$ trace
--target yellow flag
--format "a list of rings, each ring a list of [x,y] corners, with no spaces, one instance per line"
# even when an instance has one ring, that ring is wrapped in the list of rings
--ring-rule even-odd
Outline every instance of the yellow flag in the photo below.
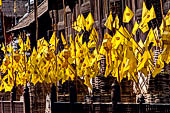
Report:
[[[112,27],[113,21],[112,11],[111,11],[109,16],[106,21],[104,25],[110,30],[112,31]]]
[[[37,52],[34,46],[32,54],[30,58],[33,59],[35,59],[37,55]]]
[[[80,18],[81,25],[81,27],[84,31],[84,27],[86,26],[86,21],[82,13],[81,16],[81,20]]]
[[[170,24],[170,9],[165,18],[166,27],[167,26],[169,26]]]
[[[155,78],[157,74],[159,74],[161,71],[163,67],[164,69],[164,61],[163,63],[162,58],[161,54],[160,54],[156,63],[155,68],[152,74],[153,77]]]
[[[153,29],[151,28],[146,39],[144,44],[146,48],[148,47],[150,43],[154,40],[155,36],[154,35]]]
[[[70,44],[71,57],[74,58],[75,56],[75,48],[74,41],[72,41],[71,42],[72,38],[70,34],[70,42],[71,46]]]
[[[76,20],[76,22],[75,20],[72,26],[72,28],[79,32],[80,32],[82,28],[81,27],[82,25],[81,20],[81,16],[79,14]],[[83,28],[84,28],[84,27],[83,26]]]
[[[22,39],[20,34],[19,37],[19,45],[22,50],[23,48],[23,44],[24,44]]]
[[[100,54],[105,55],[107,54],[106,50],[104,48],[103,43],[102,45],[99,52]]]
[[[113,37],[111,43],[112,41],[112,47],[115,49],[117,49],[120,44],[124,42],[124,36],[121,35],[119,31],[116,31],[116,33]]]
[[[160,34],[162,35],[164,28],[165,24],[164,26],[164,20],[162,20],[162,22],[159,28],[160,30]]]
[[[148,31],[149,29],[149,27],[147,23],[143,22],[141,23],[140,23],[139,27],[142,31],[144,33]]]
[[[132,31],[132,34],[135,35],[137,30],[138,30],[139,26],[137,22],[138,21],[136,21]]]
[[[92,16],[91,12],[90,12],[87,17],[86,20],[86,29],[87,31],[91,30],[92,26],[94,22],[93,16]]]
[[[70,44],[73,43],[72,35],[70,33],[69,42],[70,40]]]
[[[76,20],[76,22],[77,26],[81,27],[81,22],[80,24],[81,16],[79,14]]]
[[[138,64],[137,71],[139,71],[144,67],[146,62],[151,58],[150,52],[146,49],[141,59]]]
[[[96,27],[93,27],[92,31],[89,37],[89,39],[96,42],[97,44],[98,40],[98,34],[95,28]]]
[[[130,35],[127,29],[126,28],[126,27],[121,26],[118,31],[124,38],[129,39],[130,39],[131,36]]]
[[[141,39],[140,40],[138,43],[138,44],[142,49],[144,46],[144,45]]]
[[[83,32],[79,38],[79,41],[82,46],[83,43],[83,37],[84,33]]]
[[[81,68],[91,67],[90,66],[90,61],[88,55],[86,55],[83,63]]]
[[[113,25],[113,28],[119,29],[119,19],[118,14],[115,18]]]
[[[3,43],[2,42],[2,46],[1,50],[5,53],[6,49],[5,51],[5,47]]]
[[[2,0],[0,0],[0,6],[2,6]]]
[[[65,44],[67,43],[62,32],[61,33],[61,39],[63,43],[63,45],[67,45]]]
[[[162,55],[162,60],[168,64],[170,63],[170,47],[168,46],[165,47],[164,45],[164,49]]]
[[[6,92],[10,92],[12,89],[13,85],[8,83],[8,84],[4,81],[3,80],[5,91]]]
[[[96,47],[96,42],[92,40],[91,39],[88,43],[88,48],[92,48]]]
[[[26,49],[27,51],[31,50],[31,48],[29,36],[27,36],[26,45]]]
[[[76,21],[75,21],[72,26],[72,28],[79,32],[81,31],[81,28],[78,26]]]
[[[88,89],[89,87],[92,91],[92,86],[90,82],[91,77],[90,79],[89,75],[87,75],[87,77],[86,75],[84,79],[84,83],[87,87],[88,85]]]
[[[161,45],[162,41],[162,40],[159,39],[158,28],[157,27],[153,30],[154,34],[153,33],[154,37],[153,39],[152,43],[153,41],[153,46],[156,46],[159,47],[157,46],[162,47],[162,43]]]
[[[86,22],[84,17],[82,13],[80,17],[80,14],[77,19],[77,24],[79,28],[84,30],[84,26],[86,25]]]
[[[11,53],[13,50],[12,44],[8,44],[10,45],[7,45],[7,51]]]
[[[135,14],[131,11],[132,10],[127,7],[129,6],[126,6],[123,16],[123,22],[125,23],[129,23],[129,22],[132,18],[134,15]]]
[[[53,45],[54,46],[55,46],[55,42],[56,40],[56,45],[57,47],[58,40],[56,36],[56,32],[53,32],[51,39],[50,38],[49,44]]]
[[[147,23],[153,19],[157,18],[156,17],[155,11],[153,5],[145,17],[144,20],[141,20]]]
[[[148,12],[148,10],[144,1],[143,2],[142,16],[142,21],[147,14]]]

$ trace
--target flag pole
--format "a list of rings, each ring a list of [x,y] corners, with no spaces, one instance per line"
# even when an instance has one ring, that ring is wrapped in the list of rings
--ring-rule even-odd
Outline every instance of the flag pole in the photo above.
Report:
[[[57,38],[58,32],[57,34],[58,26],[58,12],[56,10],[52,9],[52,30],[55,34],[55,46],[54,44],[55,48],[55,51],[54,52],[56,57],[55,60],[56,66],[55,64],[56,68],[56,71],[58,71],[57,68],[57,59],[58,61],[57,54],[57,49],[58,51],[57,44]],[[55,88],[55,83],[52,84],[52,86],[51,91],[52,89],[51,94],[51,98],[53,98],[52,102],[53,101],[52,103],[56,101],[58,101],[58,85],[57,76],[56,78],[56,86]],[[53,107],[52,105],[52,109],[53,111]]]
[[[76,36],[75,36],[75,32],[73,32],[73,35],[74,37],[73,37],[73,40],[74,40],[74,48],[75,48],[74,52],[75,52],[75,88],[76,88],[76,101],[77,101],[77,95],[78,95],[78,86],[77,86],[78,76],[77,76],[77,60],[76,60],[76,51],[78,51],[76,50],[76,40],[75,39]],[[74,19],[76,18],[74,17],[74,13],[72,14],[72,18],[73,19],[72,22],[74,26]],[[79,3],[79,10],[80,10],[80,7],[81,7],[81,1],[80,0],[78,2]],[[81,11],[78,12],[81,14]],[[73,12],[76,12],[73,10]],[[76,25],[77,25],[77,22],[76,22]],[[74,31],[74,30],[73,30]]]
[[[38,39],[38,33],[39,35],[38,28],[38,8],[37,10],[38,1],[36,0],[34,0],[34,16],[36,27],[36,43]]]
[[[57,21],[58,15],[58,11],[54,12],[53,20],[54,24],[53,22],[54,26],[55,38],[55,49],[56,63],[56,72],[57,70],[57,60],[58,62],[57,53],[57,48],[58,50],[57,46],[57,42],[56,38],[58,34],[57,32],[58,28],[58,19]],[[56,79],[57,84],[56,85],[56,101],[58,101],[58,83]]]
[[[5,22],[4,15],[2,11],[2,6],[0,6],[1,18],[2,18],[3,30],[4,41],[6,42],[4,42],[5,46],[5,54],[7,50],[7,44],[6,33]]]
[[[67,21],[66,8],[65,4],[65,0],[63,0],[63,4],[64,12],[64,23],[65,33],[66,37],[65,35],[66,39],[66,43],[67,41],[66,46],[68,43],[68,34]]]
[[[165,29],[165,24],[166,24],[163,12],[163,3],[162,5],[163,1],[161,0],[160,0],[161,12],[163,23],[164,27],[163,28],[163,32]]]

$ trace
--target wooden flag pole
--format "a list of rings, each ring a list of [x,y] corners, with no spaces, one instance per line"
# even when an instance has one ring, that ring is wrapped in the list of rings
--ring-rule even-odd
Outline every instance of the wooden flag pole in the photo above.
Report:
[[[63,4],[64,12],[64,23],[65,33],[66,37],[65,35],[66,39],[66,43],[67,41],[66,45],[68,45],[68,34],[67,21],[67,16],[66,11],[65,0],[63,0]]]
[[[97,4],[98,12],[97,11],[98,15],[99,29],[99,33],[98,31],[99,35],[99,45],[103,44],[102,43],[102,35],[101,22],[102,22],[101,17],[101,6],[100,8],[101,4],[100,2],[102,1],[98,0],[97,2],[99,3]]]
[[[34,0],[34,15],[36,27],[36,42],[38,39],[38,33],[39,35],[38,28],[38,8],[37,10],[38,1],[36,0]]]
[[[27,85],[28,82],[27,79],[25,84],[24,91],[24,112],[26,113],[30,113],[30,100],[29,93],[29,89]],[[25,55],[26,50],[25,43],[24,45],[23,43],[24,54],[23,52],[24,56],[24,64],[25,66],[24,69],[26,75],[26,58],[25,60],[26,54]],[[21,34],[21,38],[23,42],[24,43],[25,36],[25,32],[22,32]]]
[[[7,44],[6,33],[5,22],[4,15],[2,11],[2,7],[0,7],[1,16],[2,20],[3,28],[3,34],[5,42],[5,49],[7,49],[6,46],[7,48]]]
[[[163,23],[164,27],[163,28],[163,32],[165,29],[165,24],[166,24],[163,12],[163,3],[162,5],[163,1],[161,0],[160,0],[161,12]]]

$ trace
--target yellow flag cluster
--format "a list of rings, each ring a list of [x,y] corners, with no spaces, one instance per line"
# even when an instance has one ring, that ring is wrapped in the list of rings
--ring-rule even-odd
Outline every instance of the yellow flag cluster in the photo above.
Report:
[[[91,13],[90,12],[86,19],[84,18],[83,14],[82,14],[78,16],[76,21],[73,23],[72,28],[79,32],[82,30],[85,30],[85,27],[87,31],[90,31],[91,30],[94,23],[94,21],[93,17]]]
[[[105,34],[104,39],[102,43],[102,45],[100,49],[100,54],[106,56],[106,66],[105,77],[112,75],[112,76],[117,78],[117,81],[122,82],[120,81],[124,78],[128,78],[128,79],[136,82],[137,83],[140,76],[141,75],[138,75],[139,72],[144,74],[146,76],[150,74],[154,77],[159,73],[161,72],[162,68],[164,68],[164,61],[167,61],[168,64],[170,60],[168,56],[169,54],[167,47],[164,52],[160,54],[155,65],[154,64],[153,53],[152,49],[148,49],[149,46],[151,42],[155,43],[155,45],[153,46],[162,47],[162,39],[158,38],[158,35],[156,35],[157,29],[151,29],[149,33],[148,34],[147,38],[144,44],[141,39],[138,43],[133,39],[133,35],[129,35],[131,34],[126,30],[126,28],[121,26],[116,32],[114,36],[113,37],[108,34]],[[167,56],[165,54],[168,52]]]
[[[112,11],[111,11],[109,16],[106,21],[104,25],[110,30],[112,31],[114,29],[112,28],[119,29],[119,19],[118,14],[115,18],[113,22],[113,20]]]
[[[90,88],[92,87],[90,80],[94,77],[100,75],[100,62],[102,54],[106,57],[106,68],[104,73],[105,77],[112,75],[114,77],[116,77],[118,82],[121,82],[123,78],[127,78],[137,83],[140,76],[141,75],[137,73],[142,73],[146,76],[151,73],[154,78],[160,72],[164,66],[164,62],[169,63],[170,61],[170,49],[169,45],[165,43],[163,44],[164,41],[170,41],[167,35],[170,31],[166,34],[163,30],[162,33],[162,38],[158,38],[158,30],[156,27],[155,29],[151,28],[146,39],[144,44],[142,40],[136,42],[133,37],[138,29],[139,28],[144,32],[150,29],[144,29],[144,26],[148,27],[147,23],[156,17],[153,6],[150,10],[147,10],[145,3],[144,8],[142,16],[142,20],[139,24],[136,22],[133,29],[131,35],[125,27],[119,25],[119,19],[117,15],[113,22],[112,11],[110,14],[105,24],[106,27],[111,30],[115,27],[117,30],[113,36],[107,33],[105,34],[101,45],[100,46],[98,33],[93,25],[94,21],[91,13],[90,12],[86,19],[85,19],[83,15],[78,16],[72,27],[78,31],[89,31],[89,37],[85,37],[84,33],[80,34],[79,33],[74,37],[70,36],[69,41],[65,39],[63,33],[60,34],[61,38],[56,37],[56,32],[53,33],[49,42],[42,38],[37,41],[37,48],[34,47],[30,57],[26,56],[25,52],[31,51],[31,45],[29,37],[26,37],[25,43],[20,35],[19,38],[19,43],[20,49],[15,52],[11,44],[7,46],[1,43],[1,50],[4,51],[5,56],[1,65],[0,69],[3,74],[0,78],[1,82],[0,86],[0,90],[11,91],[12,88],[16,80],[16,85],[24,85],[28,82],[32,82],[34,84],[45,82],[50,84],[55,83],[60,80],[64,83],[66,81],[70,79],[75,80],[76,76],[84,80],[84,84]],[[134,14],[127,6],[123,16],[123,22],[128,23],[132,18]],[[154,61],[152,48],[154,46],[156,46],[163,50],[163,52],[159,54],[159,56],[155,64],[152,62]],[[64,46],[64,49],[59,51],[58,47],[58,43],[60,39]],[[153,45],[149,50],[150,43],[153,43]],[[86,38],[89,40],[84,42],[84,38]],[[168,20],[169,16],[165,19]]]

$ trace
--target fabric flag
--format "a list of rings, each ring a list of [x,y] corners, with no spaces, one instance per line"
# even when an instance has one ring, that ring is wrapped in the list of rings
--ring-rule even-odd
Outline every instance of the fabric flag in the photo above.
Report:
[[[113,28],[118,29],[119,29],[119,19],[118,15],[117,15],[113,24]]]
[[[127,29],[126,28],[126,27],[121,26],[118,31],[121,35],[127,39],[131,39],[129,38],[131,37]]]
[[[22,49],[23,45],[23,41],[21,37],[21,35],[19,35],[19,45]]]
[[[138,43],[138,44],[142,49],[144,46],[144,45],[141,39],[140,40]]]
[[[155,11],[153,5],[152,7],[149,11],[145,17],[143,21],[147,23],[152,20],[156,18],[156,16]]]
[[[10,45],[7,45],[7,51],[10,53],[12,53],[13,49],[12,44],[8,44]]]
[[[81,20],[81,16],[79,14],[76,20],[76,22],[75,20],[72,26],[72,28],[79,32],[80,32],[82,28],[81,27],[82,25]],[[84,27],[83,26],[83,28],[84,28]]]
[[[169,64],[170,62],[170,47],[166,45],[164,45],[164,49],[162,55],[162,59],[165,63]]]
[[[142,16],[142,21],[147,14],[148,12],[148,10],[144,1],[143,2]]]
[[[72,35],[70,33],[69,42],[70,40],[70,44],[73,43]]]
[[[155,36],[154,35],[153,29],[151,28],[146,39],[144,44],[146,48],[148,47],[150,43],[154,40]]]
[[[55,40],[56,42],[56,46],[57,44],[57,40],[56,33],[54,31],[50,40],[49,43],[50,44],[54,46],[55,46]]]
[[[106,21],[104,25],[110,30],[112,31],[112,27],[113,21],[112,11],[111,11],[109,16]]]
[[[85,19],[82,13],[81,16],[79,15],[76,22],[78,27],[84,30],[84,29],[85,23],[86,25]]]
[[[83,42],[83,37],[84,33],[82,33],[78,40],[79,40],[79,42],[82,46]]]
[[[81,31],[81,28],[78,26],[76,21],[75,21],[72,26],[72,28],[79,32]]]
[[[160,30],[160,34],[162,35],[164,28],[165,24],[164,26],[164,20],[162,20],[162,22],[159,28]]]
[[[165,20],[166,26],[170,25],[170,9],[165,18]]]
[[[31,50],[31,46],[30,43],[31,45],[30,41],[29,36],[27,36],[26,45],[26,49],[27,51]]]
[[[141,22],[143,23],[140,23],[139,27],[143,33],[147,32],[149,29],[149,27],[147,23]]]
[[[0,0],[0,6],[2,6],[2,0]]]
[[[138,21],[136,21],[132,31],[132,34],[135,35],[137,30],[138,30],[139,26],[137,22]]]
[[[67,43],[62,32],[61,33],[61,39],[63,43],[63,45],[67,45],[65,44]]]
[[[116,31],[116,33],[113,37],[111,43],[112,41],[112,47],[114,47],[114,49],[117,49],[120,44],[124,42],[124,36],[121,35],[119,31]]]
[[[156,27],[153,31],[156,39],[158,39],[159,38],[158,27]]]
[[[123,16],[123,22],[125,23],[129,23],[129,22],[132,18],[134,15],[135,14],[131,11],[132,10],[127,7],[129,6],[126,6]]]
[[[81,25],[80,23],[81,26],[80,26],[84,31],[85,24],[86,26],[86,21],[83,15],[84,14],[81,14],[80,21]]]
[[[89,31],[90,31],[94,22],[94,21],[93,17],[91,13],[89,13],[86,19],[86,30]]]
[[[161,71],[163,67],[164,69],[164,61],[163,63],[161,53],[158,57],[158,59],[156,63],[155,68],[152,74],[153,77],[155,78],[157,74],[159,74]]]
[[[151,57],[150,52],[146,49],[143,55],[141,61],[140,59],[139,63],[137,67],[137,71],[140,71],[143,67],[144,69],[145,64]]]
[[[96,42],[92,40],[91,39],[88,43],[88,48],[95,48],[96,46]]]
[[[98,34],[94,26],[92,30],[92,31],[89,37],[89,39],[95,41],[97,44],[98,40]]]
[[[1,47],[2,45],[1,49],[5,54],[6,49],[5,51],[5,47],[3,43],[2,43]]]

